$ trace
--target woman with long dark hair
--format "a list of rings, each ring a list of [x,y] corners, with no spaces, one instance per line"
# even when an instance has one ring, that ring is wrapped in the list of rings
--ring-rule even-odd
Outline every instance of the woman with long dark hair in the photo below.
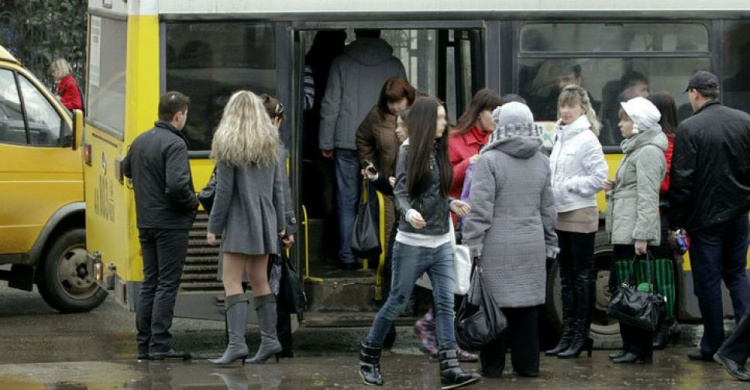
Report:
[[[666,166],[666,174],[659,191],[659,208],[662,238],[659,252],[669,259],[673,260],[671,265],[657,264],[657,268],[673,283],[664,286],[666,290],[661,292],[667,299],[665,307],[666,311],[664,320],[654,336],[653,343],[653,349],[663,349],[666,345],[668,339],[674,339],[679,337],[680,329],[674,314],[674,298],[676,294],[673,276],[678,265],[675,257],[672,253],[669,237],[670,226],[668,216],[669,203],[667,197],[670,181],[669,175],[674,147],[675,132],[678,124],[676,103],[673,96],[670,92],[665,91],[652,94],[648,98],[656,107],[662,116],[659,122],[663,133],[667,136],[668,146],[665,152]]]
[[[383,343],[390,326],[402,311],[414,287],[415,282],[422,273],[427,272],[432,283],[436,317],[442,388],[456,388],[479,380],[478,374],[463,372],[458,363],[454,330],[454,287],[455,283],[454,256],[449,229],[449,210],[464,217],[470,210],[469,204],[448,197],[452,176],[452,169],[448,156],[448,141],[446,112],[436,99],[424,98],[416,101],[410,110],[407,120],[409,138],[400,149],[396,166],[395,203],[401,215],[395,243],[393,249],[393,281],[390,296],[377,315],[369,332],[361,345],[359,361],[359,373],[366,384],[383,385],[379,362]]]

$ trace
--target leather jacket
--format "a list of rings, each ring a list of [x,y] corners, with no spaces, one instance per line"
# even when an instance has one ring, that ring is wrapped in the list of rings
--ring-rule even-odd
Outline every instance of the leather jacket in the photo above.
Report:
[[[423,193],[415,199],[409,197],[406,185],[406,160],[409,148],[408,139],[400,148],[396,168],[396,183],[394,189],[394,197],[396,207],[401,216],[398,227],[399,231],[429,235],[442,235],[449,232],[449,206],[452,199],[443,195],[441,191],[440,178],[435,148],[430,155],[430,171],[431,175],[429,184]],[[427,224],[424,228],[417,230],[406,220],[405,216],[410,209],[418,210]]]

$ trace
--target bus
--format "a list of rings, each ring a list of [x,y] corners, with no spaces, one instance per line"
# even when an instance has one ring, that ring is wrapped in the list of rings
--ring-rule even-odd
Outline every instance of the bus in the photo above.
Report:
[[[81,153],[80,149],[84,118],[80,110],[68,111],[43,84],[10,53],[0,45],[0,191],[2,198],[0,209],[0,267],[0,279],[8,281],[9,287],[32,291],[35,284],[46,303],[58,311],[64,313],[89,311],[98,307],[108,294],[97,285],[87,267],[85,244],[85,207],[84,203]]]
[[[146,0],[137,1],[89,0],[88,93],[85,176],[87,246],[97,279],[124,305],[132,310],[142,276],[132,190],[118,167],[134,137],[153,126],[160,94],[175,89],[191,97],[190,113],[184,133],[190,141],[189,151],[196,189],[205,186],[213,165],[209,157],[212,134],[230,94],[242,88],[279,97],[287,107],[287,118],[279,132],[290,150],[289,173],[302,230],[290,256],[299,263],[307,285],[311,311],[376,310],[370,303],[380,295],[382,257],[369,264],[375,274],[342,275],[328,269],[336,245],[330,215],[332,185],[329,162],[321,161],[315,133],[315,113],[304,110],[303,78],[312,44],[321,32],[339,30],[346,32],[348,42],[354,39],[353,29],[380,29],[417,89],[446,102],[450,119],[459,117],[477,90],[487,87],[502,94],[513,93],[525,98],[541,123],[555,120],[555,89],[563,76],[589,90],[604,127],[600,136],[612,176],[622,156],[616,117],[618,109],[617,96],[632,77],[644,81],[650,91],[671,91],[676,98],[681,119],[691,114],[687,98],[682,93],[689,78],[696,70],[711,70],[723,80],[721,101],[730,106],[750,111],[750,64],[745,60],[750,52],[750,6],[743,0],[696,1],[682,0],[613,2],[548,0],[532,2],[521,0],[464,2],[424,0],[401,2],[288,0],[281,2]],[[216,251],[205,244],[206,214],[196,219],[175,313],[198,318],[220,318],[223,295],[216,273]],[[599,346],[612,346],[620,340],[618,323],[606,315],[611,249],[602,228],[596,244],[597,300],[592,330]],[[675,279],[678,285],[678,319],[686,321],[699,319],[699,310],[692,292],[691,266],[686,257]],[[560,329],[560,286],[556,263],[550,263],[546,310],[552,327]],[[326,306],[327,297],[338,296],[341,304]],[[358,289],[364,279],[372,282],[364,289]],[[604,210],[603,193],[599,198],[600,210]],[[727,301],[724,312],[732,314]]]

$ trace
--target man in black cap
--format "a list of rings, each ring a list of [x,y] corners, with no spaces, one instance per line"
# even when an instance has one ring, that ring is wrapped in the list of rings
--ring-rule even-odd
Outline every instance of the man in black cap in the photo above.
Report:
[[[748,212],[750,208],[750,114],[724,106],[719,101],[719,79],[708,71],[699,71],[690,78],[686,91],[695,113],[679,125],[676,134],[670,177],[670,227],[687,229],[691,239],[690,255],[695,294],[698,299],[704,330],[699,350],[687,356],[693,360],[713,361],[713,355],[720,349],[724,337],[721,283],[722,278],[730,293],[735,319],[739,322],[750,306],[750,291],[746,271],[749,233]]]

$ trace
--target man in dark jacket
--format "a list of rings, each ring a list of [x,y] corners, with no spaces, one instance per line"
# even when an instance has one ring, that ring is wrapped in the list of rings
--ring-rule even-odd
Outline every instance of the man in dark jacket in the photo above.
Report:
[[[178,92],[168,92],[159,99],[159,118],[154,128],[143,133],[134,140],[123,163],[123,172],[126,177],[131,178],[135,195],[137,223],[142,254],[144,280],[141,286],[137,304],[137,323],[138,359],[161,360],[165,358],[189,359],[191,354],[172,349],[170,330],[172,323],[174,306],[188,247],[188,234],[194,220],[198,204],[192,182],[187,149],[187,140],[181,133],[187,118],[189,98]]]
[[[690,253],[695,295],[698,299],[704,330],[699,350],[688,355],[689,359],[710,361],[721,345],[724,335],[722,301],[720,283],[722,278],[730,293],[735,318],[739,321],[750,305],[750,288],[746,273],[749,226],[748,215],[750,208],[750,114],[723,106],[717,99],[719,95],[719,82],[717,76],[705,71],[698,71],[690,80],[686,91],[695,114],[681,123],[676,132],[670,177],[671,181],[669,193],[671,208],[670,227],[687,229],[691,239]]]

